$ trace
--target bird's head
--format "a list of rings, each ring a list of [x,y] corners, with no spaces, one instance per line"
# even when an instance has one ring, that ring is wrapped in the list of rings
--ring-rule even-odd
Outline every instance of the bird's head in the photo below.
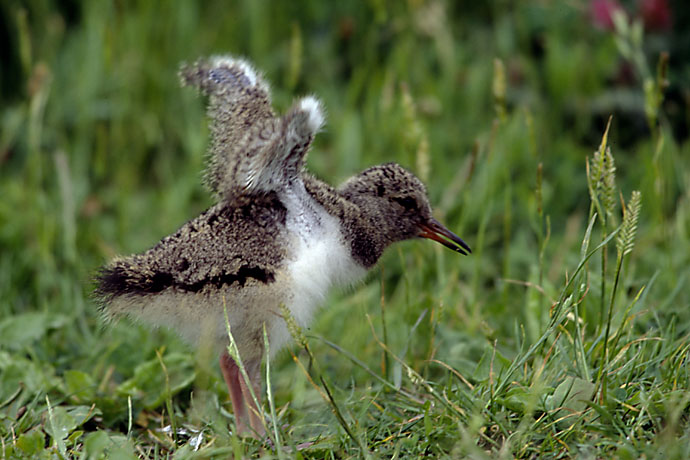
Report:
[[[342,191],[354,201],[361,200],[366,202],[365,207],[372,210],[372,219],[379,227],[380,234],[388,236],[390,243],[418,237],[431,239],[442,244],[453,251],[466,255],[472,252],[470,247],[459,237],[449,230],[434,218],[424,184],[413,174],[396,163],[388,163],[369,168],[353,178],[342,186]]]

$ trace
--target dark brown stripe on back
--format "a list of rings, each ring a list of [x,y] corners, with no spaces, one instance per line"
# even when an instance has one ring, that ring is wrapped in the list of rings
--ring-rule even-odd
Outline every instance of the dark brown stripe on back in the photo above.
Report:
[[[141,295],[158,293],[169,288],[175,288],[185,292],[199,292],[208,284],[220,289],[223,285],[231,286],[236,283],[239,287],[243,287],[249,279],[254,279],[268,285],[276,280],[274,273],[259,267],[243,266],[234,274],[223,274],[209,277],[193,283],[178,282],[171,273],[157,272],[150,277],[136,277],[124,267],[120,266],[104,268],[97,277],[98,286],[97,291],[99,295],[110,299],[122,295]]]

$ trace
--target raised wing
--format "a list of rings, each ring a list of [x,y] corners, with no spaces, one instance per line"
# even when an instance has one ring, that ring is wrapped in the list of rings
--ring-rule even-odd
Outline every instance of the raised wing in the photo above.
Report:
[[[305,161],[306,154],[314,136],[325,121],[320,103],[313,97],[306,97],[295,102],[286,115],[277,119],[271,107],[269,87],[258,72],[245,61],[229,57],[215,57],[198,61],[192,65],[183,65],[180,73],[183,84],[197,87],[210,98],[208,112],[211,122],[210,158],[206,174],[206,181],[211,190],[229,202],[243,195],[280,191],[296,180],[300,180],[300,173]]]

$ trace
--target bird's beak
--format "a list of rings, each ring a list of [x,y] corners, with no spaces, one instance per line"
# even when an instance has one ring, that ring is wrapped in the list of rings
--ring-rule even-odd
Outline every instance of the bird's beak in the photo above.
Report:
[[[420,225],[420,230],[419,237],[431,239],[442,244],[448,248],[464,255],[467,255],[472,252],[469,246],[458,236],[449,230],[434,218],[432,218],[428,221]]]

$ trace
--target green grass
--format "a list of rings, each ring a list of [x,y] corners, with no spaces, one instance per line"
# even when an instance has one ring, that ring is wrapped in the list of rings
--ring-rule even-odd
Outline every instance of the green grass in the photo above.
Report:
[[[496,3],[462,8],[441,2],[204,2],[151,2],[146,4],[8,1],[0,7],[5,39],[0,79],[0,458],[353,458],[469,457],[474,458],[687,458],[690,454],[690,191],[690,147],[683,134],[688,64],[672,60],[667,73],[655,71],[661,50],[675,47],[675,32],[648,34],[639,42],[629,30],[599,31],[587,20],[586,6],[544,2]],[[143,251],[212,203],[200,182],[208,133],[202,99],[177,84],[178,63],[214,53],[234,53],[251,58],[273,84],[274,104],[283,111],[295,96],[313,92],[325,101],[329,124],[316,140],[307,163],[314,173],[334,184],[373,164],[394,160],[416,172],[426,183],[438,217],[471,245],[474,254],[464,258],[428,241],[409,241],[391,248],[361,286],[332,294],[314,326],[270,365],[272,404],[264,404],[273,445],[233,437],[229,399],[214,357],[186,346],[172,332],[121,322],[111,327],[100,322],[91,294],[93,272],[114,255]],[[607,167],[605,143],[615,160],[615,174]],[[640,191],[638,221],[634,220],[634,190]],[[609,114],[613,116],[607,140],[602,143]],[[627,68],[622,52],[635,57]]]

